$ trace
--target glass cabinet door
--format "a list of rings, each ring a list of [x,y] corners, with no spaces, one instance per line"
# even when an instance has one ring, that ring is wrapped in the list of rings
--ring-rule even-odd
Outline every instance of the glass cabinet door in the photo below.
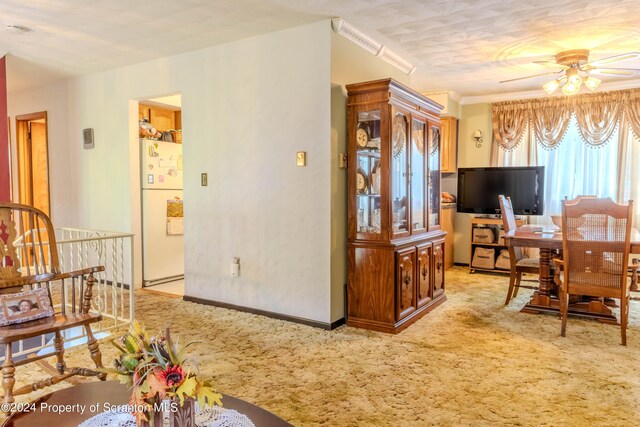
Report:
[[[428,223],[429,229],[437,228],[440,224],[440,203],[441,197],[440,190],[441,162],[440,137],[440,130],[438,126],[434,125],[430,125],[428,142],[429,140],[428,155],[428,181],[427,185],[428,209]]]
[[[408,133],[408,121],[406,115],[400,112],[394,112],[391,124],[391,193],[392,215],[392,230],[393,234],[400,234],[409,231],[408,224],[409,220],[408,203]]]
[[[426,123],[412,118],[411,147],[410,171],[411,191],[411,229],[413,234],[426,230],[425,223],[425,135]]]
[[[356,137],[356,157],[357,161],[356,180],[356,210],[357,218],[356,233],[371,233],[380,237],[381,233],[381,170],[380,147],[380,110],[358,112],[357,118]]]

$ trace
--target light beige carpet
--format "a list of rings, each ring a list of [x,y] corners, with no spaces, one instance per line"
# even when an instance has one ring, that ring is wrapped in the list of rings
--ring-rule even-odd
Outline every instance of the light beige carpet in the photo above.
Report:
[[[395,336],[345,327],[328,331],[264,317],[191,303],[143,292],[136,293],[137,315],[152,331],[169,323],[182,340],[200,340],[194,352],[200,361],[202,375],[212,377],[219,390],[257,404],[298,426],[493,426],[497,425],[548,426],[640,426],[640,305],[633,301],[627,348],[621,346],[619,327],[586,320],[570,318],[566,338],[559,337],[560,322],[557,316],[519,313],[530,291],[525,290],[507,307],[503,306],[508,280],[507,276],[468,274],[466,268],[457,267],[447,272],[447,302],[403,332]],[[84,348],[68,350],[70,366],[77,360],[89,361]],[[111,364],[116,352],[105,342],[102,346],[105,364]]]

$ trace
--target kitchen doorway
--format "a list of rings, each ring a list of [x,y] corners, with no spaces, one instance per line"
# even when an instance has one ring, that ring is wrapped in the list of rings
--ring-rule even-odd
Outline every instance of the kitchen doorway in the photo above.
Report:
[[[182,132],[181,95],[170,96],[139,101],[139,126],[141,214],[142,238],[142,271],[143,287],[148,290],[163,293],[171,296],[184,295],[184,222]]]
[[[16,116],[16,136],[18,195],[18,202],[36,207],[50,216],[50,200],[47,120],[47,111]]]

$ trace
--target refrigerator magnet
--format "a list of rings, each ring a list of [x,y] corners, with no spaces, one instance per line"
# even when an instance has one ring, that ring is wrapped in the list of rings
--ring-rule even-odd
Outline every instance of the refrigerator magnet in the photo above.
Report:
[[[153,184],[154,182],[154,175],[152,174],[148,174],[147,177],[147,183],[149,184]]]
[[[158,182],[162,183],[163,181],[164,183],[164,175],[159,175],[158,178]]]

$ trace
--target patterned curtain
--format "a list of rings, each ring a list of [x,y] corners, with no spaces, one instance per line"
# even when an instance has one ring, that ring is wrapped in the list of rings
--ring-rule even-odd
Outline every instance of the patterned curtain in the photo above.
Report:
[[[629,97],[626,102],[624,114],[625,116],[625,120],[629,125],[636,139],[640,139],[640,91],[629,92]]]
[[[505,150],[513,150],[521,141],[529,120],[529,109],[526,102],[517,101],[515,102],[507,102],[497,103],[492,105],[493,128],[493,140]]]
[[[575,99],[575,112],[579,130],[585,143],[594,146],[598,146],[608,142],[619,123],[624,104],[625,97],[628,100],[628,93],[624,91],[617,91],[611,92],[584,95]]]
[[[640,89],[600,92],[569,97],[542,98],[523,101],[511,101],[492,104],[493,140],[503,150],[513,150],[521,141],[528,124],[533,129],[537,143],[547,149],[555,149],[560,143],[566,134],[572,115],[575,114],[581,136],[585,143],[592,146],[599,146],[606,143],[623,120],[630,126],[636,138],[640,139]]]
[[[539,101],[531,110],[532,127],[534,128],[536,139],[544,148],[553,149],[561,142],[565,135],[569,125],[572,113],[572,110],[564,98],[547,98]]]

